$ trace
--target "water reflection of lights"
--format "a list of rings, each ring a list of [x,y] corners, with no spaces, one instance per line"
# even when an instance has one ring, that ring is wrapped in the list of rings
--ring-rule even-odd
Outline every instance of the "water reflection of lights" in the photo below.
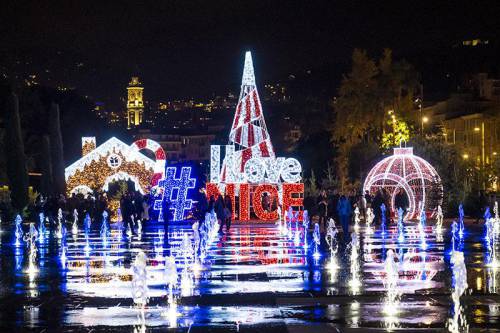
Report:
[[[172,328],[177,328],[177,322],[179,314],[177,309],[177,305],[175,301],[173,300],[169,301],[168,308],[164,313],[163,311],[163,315],[168,321],[169,327]]]
[[[500,262],[497,258],[497,251],[496,251],[498,236],[495,230],[495,218],[488,218],[485,224],[486,229],[486,233],[485,237],[486,247],[488,251],[488,261],[487,266],[489,267],[496,268],[500,267]]]
[[[384,299],[383,309],[385,325],[388,330],[390,331],[396,328],[398,323],[399,303],[399,298],[401,293],[399,289],[398,283],[399,279],[399,271],[397,262],[395,260],[395,255],[393,250],[389,249],[387,252],[386,259],[384,266],[385,275],[384,280],[384,284],[386,291],[386,295]]]
[[[296,226],[292,226],[294,238],[281,234],[275,226],[237,226],[228,234],[208,243],[205,258],[183,258],[182,249],[183,234],[188,228],[177,228],[166,237],[171,247],[159,241],[159,232],[147,225],[143,231],[141,240],[116,237],[118,232],[113,225],[106,245],[98,230],[90,231],[87,240],[92,249],[87,255],[84,249],[87,242],[82,229],[75,239],[68,235],[66,248],[67,268],[63,273],[60,266],[63,288],[68,295],[86,296],[86,308],[67,307],[63,317],[67,324],[89,326],[129,326],[137,324],[137,311],[127,306],[98,308],[92,297],[108,298],[108,304],[124,303],[120,298],[130,298],[132,277],[130,267],[140,248],[147,254],[147,284],[152,302],[144,307],[145,321],[136,327],[139,332],[151,326],[188,327],[193,322],[203,325],[219,325],[230,330],[246,323],[268,323],[282,316],[278,308],[184,306],[182,280],[175,275],[175,287],[170,297],[169,289],[165,287],[165,262],[171,253],[176,258],[180,276],[187,262],[189,275],[191,295],[263,293],[293,293],[311,290],[321,295],[363,294],[355,303],[314,306],[314,319],[325,315],[328,320],[341,322],[349,328],[364,326],[382,326],[386,328],[429,327],[443,326],[447,314],[441,301],[428,301],[436,291],[443,294],[445,282],[444,244],[438,244],[438,233],[429,226],[425,229],[428,248],[425,252],[420,246],[421,236],[417,225],[410,222],[405,227],[405,243],[398,242],[399,233],[396,225],[388,224],[384,239],[376,226],[374,235],[366,235],[366,228],[361,227],[357,237],[363,246],[357,248],[357,275],[358,289],[352,288],[352,253],[348,252],[346,257],[339,255],[332,257],[330,250],[323,251],[317,266],[311,263],[312,251],[308,253],[304,248],[301,234],[301,245],[295,244]],[[62,261],[63,243],[49,234],[43,243],[37,242],[40,258],[36,260],[41,274],[31,282],[23,272],[28,265],[28,247],[12,248],[12,261],[22,263],[16,276],[22,276],[23,286],[15,289],[29,297],[43,295],[47,277],[55,274],[46,274],[53,256]],[[465,249],[474,254],[466,259],[471,265],[469,272],[479,271],[480,279],[473,272],[468,281],[482,293],[498,293],[498,269],[486,266],[489,261],[482,256],[485,247],[470,240],[478,235],[472,229],[467,231]],[[368,301],[364,298],[367,293],[382,291],[380,282],[384,279],[384,254],[389,248],[395,252],[399,273],[397,289],[405,294],[414,293],[418,289],[426,288],[425,292],[403,298],[399,304],[390,303],[386,297]],[[499,312],[497,307],[485,303],[480,319],[487,323]],[[304,308],[291,309],[287,315],[292,320],[303,320]],[[42,251],[46,251],[47,259],[41,261]],[[32,320],[25,318],[26,326]],[[34,317],[34,321],[47,319]]]
[[[487,282],[488,292],[493,294],[498,293],[498,282],[500,270],[497,267],[487,268]]]
[[[359,319],[360,307],[360,303],[356,301],[355,301],[351,303],[349,307],[350,313],[350,317],[352,321],[351,324],[353,328],[357,328],[359,325]]]
[[[458,332],[468,332],[469,326],[467,322],[464,309],[460,302],[460,298],[465,292],[468,286],[467,283],[467,272],[463,252],[455,251],[452,254],[450,261],[452,265],[453,275],[453,289],[452,293],[453,309],[453,316],[448,321],[448,330],[453,333]]]
[[[360,272],[359,274],[360,267],[358,259],[359,255],[359,242],[358,237],[356,233],[351,233],[351,243],[349,244],[350,256],[350,265],[351,277],[348,284],[353,295],[355,295],[359,293],[362,284],[360,280]]]
[[[182,272],[181,277],[181,293],[182,297],[191,296],[193,292],[193,279],[189,271],[188,271],[186,267]]]

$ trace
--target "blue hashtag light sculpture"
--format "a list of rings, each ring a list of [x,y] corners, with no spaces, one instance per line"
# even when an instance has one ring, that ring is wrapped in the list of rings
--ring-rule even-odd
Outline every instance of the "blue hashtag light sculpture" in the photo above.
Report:
[[[170,209],[173,210],[173,220],[179,221],[184,219],[185,211],[191,209],[193,201],[187,197],[189,189],[195,189],[196,183],[196,178],[190,178],[191,174],[191,167],[182,167],[181,170],[180,177],[176,179],[177,167],[167,167],[166,169],[165,178],[159,181],[159,186],[163,188],[163,199],[155,201],[154,209],[160,211],[158,221],[163,221],[163,214],[166,212],[162,212],[162,200],[169,200],[170,204]]]

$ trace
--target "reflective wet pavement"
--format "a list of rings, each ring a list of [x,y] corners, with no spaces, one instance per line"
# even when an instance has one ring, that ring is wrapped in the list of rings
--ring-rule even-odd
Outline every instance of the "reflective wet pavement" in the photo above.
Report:
[[[320,249],[321,256],[315,259],[312,232],[308,233],[308,246],[292,232],[287,236],[274,224],[235,225],[230,232],[217,238],[211,245],[199,270],[190,262],[188,268],[193,277],[191,286],[174,289],[178,305],[178,315],[174,320],[167,315],[167,293],[163,271],[164,257],[170,254],[176,255],[180,277],[184,262],[181,246],[183,232],[193,232],[189,226],[171,226],[166,236],[162,226],[145,227],[140,235],[128,236],[114,228],[105,242],[97,230],[92,230],[86,238],[82,229],[74,237],[69,223],[66,241],[66,264],[61,263],[61,242],[53,233],[44,242],[38,242],[37,272],[30,276],[27,272],[29,250],[23,241],[17,248],[13,241],[14,234],[5,230],[1,233],[0,331],[111,331],[163,331],[167,329],[194,332],[269,332],[312,332],[384,330],[444,330],[454,314],[451,292],[453,284],[450,254],[452,249],[449,225],[439,235],[431,225],[425,228],[425,246],[416,223],[406,223],[403,240],[395,226],[387,227],[384,234],[378,227],[370,236],[362,226],[357,233],[360,241],[359,258],[355,263],[359,269],[359,288],[353,284],[353,265],[350,252],[342,242],[336,257],[339,269],[328,269],[330,254],[322,237]],[[470,331],[500,331],[500,268],[488,267],[489,253],[484,238],[483,225],[468,225],[462,240],[457,239],[455,247],[464,252],[467,271],[468,291],[459,299]],[[133,304],[131,282],[131,264],[140,249],[147,253],[149,302],[145,312],[145,324],[138,321],[138,311]],[[389,249],[394,250],[398,264],[397,288],[401,295],[397,304],[387,312],[384,259]],[[494,245],[498,257],[500,245]]]

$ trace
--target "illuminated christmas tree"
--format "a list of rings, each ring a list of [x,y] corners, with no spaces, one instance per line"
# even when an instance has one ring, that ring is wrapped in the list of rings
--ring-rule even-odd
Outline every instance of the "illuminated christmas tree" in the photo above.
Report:
[[[232,166],[239,166],[239,172],[243,172],[245,164],[251,157],[275,157],[269,134],[265,122],[262,107],[257,89],[252,59],[251,52],[246,52],[242,81],[241,91],[229,137],[229,143],[235,145],[235,151],[232,162]],[[228,166],[226,162],[222,170],[222,180],[225,181]]]

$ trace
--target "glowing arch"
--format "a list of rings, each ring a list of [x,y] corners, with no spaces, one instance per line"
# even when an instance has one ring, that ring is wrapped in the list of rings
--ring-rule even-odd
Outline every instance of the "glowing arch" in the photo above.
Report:
[[[437,209],[438,205],[442,205],[443,191],[441,180],[435,169],[425,160],[417,156],[413,155],[413,148],[399,148],[394,148],[394,155],[385,158],[374,166],[368,174],[363,187],[363,191],[368,191],[373,194],[381,188],[384,188],[388,193],[390,197],[391,209],[394,213],[394,204],[396,189],[400,188],[404,190],[409,200],[408,212],[406,218],[417,218],[419,215],[419,203],[422,202],[425,210],[428,215],[433,216]]]
[[[157,185],[159,180],[164,178],[165,174],[166,158],[166,154],[165,152],[159,143],[153,140],[149,139],[141,139],[134,142],[131,147],[135,152],[139,152],[141,150],[145,149],[149,150],[153,152],[155,156],[154,174],[152,178],[151,183],[155,187]]]
[[[86,196],[86,195],[93,194],[93,190],[89,187],[85,185],[79,185],[70,190],[70,194],[82,194]]]
[[[129,180],[133,182],[135,187],[135,190],[140,192],[140,193],[144,195],[146,193],[142,187],[141,186],[138,178],[137,177],[121,171],[107,177],[104,183],[103,188],[104,192],[109,190],[109,184],[113,182],[123,180],[127,181]]]

